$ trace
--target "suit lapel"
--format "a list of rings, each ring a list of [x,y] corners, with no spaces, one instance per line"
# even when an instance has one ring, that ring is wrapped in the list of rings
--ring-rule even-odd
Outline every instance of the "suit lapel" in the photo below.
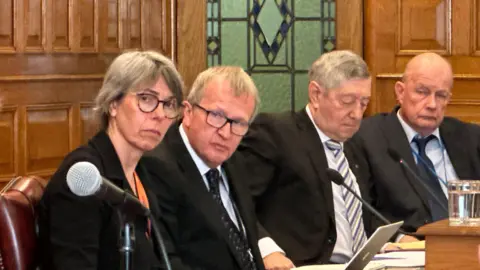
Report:
[[[415,172],[416,170],[416,164],[411,151],[411,148],[404,131],[397,117],[397,112],[398,108],[395,108],[393,112],[386,118],[386,125],[380,127],[384,134],[387,141],[387,145],[398,153]],[[402,169],[404,176],[409,182],[418,196],[423,201],[424,207],[430,211],[427,194],[423,187],[419,181],[421,179],[417,179],[407,171],[403,167]]]
[[[448,155],[457,175],[461,179],[470,179],[475,174],[472,171],[468,149],[464,144],[470,139],[466,138],[461,138],[465,135],[461,132],[455,132],[455,130],[445,122],[445,120],[440,126],[440,135],[442,139],[442,142],[446,149]],[[449,179],[445,179],[446,181]]]
[[[222,222],[220,217],[221,213],[221,208],[214,200],[211,194],[210,194],[200,173],[188,151],[181,137],[177,126],[173,126],[167,133],[166,138],[168,142],[170,154],[177,158],[177,162],[186,183],[188,197],[192,200],[192,205],[198,209],[204,216],[207,222],[215,232],[219,234],[221,238],[225,240],[237,262],[241,265],[234,246],[229,239],[228,232]]]
[[[249,198],[248,191],[241,182],[243,180],[238,176],[243,175],[235,166],[231,160],[230,160],[223,164],[227,177],[230,189],[230,193],[234,201],[234,206],[239,211],[241,221],[245,227],[245,233],[247,234],[247,238],[249,242],[249,247],[253,248],[256,243],[253,237],[249,232],[249,228],[256,228],[255,222],[252,218],[252,214],[253,209],[252,206],[248,205],[249,201],[245,198]]]
[[[313,167],[317,174],[319,180],[314,183],[310,183],[318,190],[321,190],[325,199],[326,209],[330,217],[332,222],[335,222],[335,217],[333,201],[333,195],[331,182],[326,173],[326,168],[328,168],[328,164],[322,142],[311,120],[304,109],[296,113],[297,126],[299,130],[299,138],[298,142],[302,143],[303,151],[307,152]]]

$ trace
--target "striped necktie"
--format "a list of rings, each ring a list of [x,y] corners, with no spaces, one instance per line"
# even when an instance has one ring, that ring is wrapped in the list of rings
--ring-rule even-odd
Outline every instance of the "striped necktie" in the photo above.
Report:
[[[354,195],[345,188],[342,187],[342,195],[347,212],[347,219],[350,225],[353,242],[353,253],[356,253],[365,243],[367,239],[366,236],[362,216],[362,205],[360,201],[354,197]],[[351,189],[356,190],[355,186],[353,173],[351,171],[347,160],[342,149],[342,145],[338,142],[331,140],[325,142],[328,149],[332,152],[334,157],[335,169],[342,175],[345,180],[345,185],[349,186]]]

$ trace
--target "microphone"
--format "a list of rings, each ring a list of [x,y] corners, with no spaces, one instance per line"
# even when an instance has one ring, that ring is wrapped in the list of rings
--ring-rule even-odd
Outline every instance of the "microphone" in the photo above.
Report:
[[[167,270],[172,270],[166,248],[157,223],[150,210],[143,205],[136,197],[118,187],[106,178],[102,177],[99,171],[94,164],[85,161],[74,163],[74,165],[68,170],[66,178],[69,189],[77,196],[88,196],[95,195],[101,199],[105,200],[114,206],[120,207],[124,212],[126,214],[142,215],[150,219],[153,230],[153,234],[160,248],[161,256]]]
[[[380,219],[386,224],[391,224],[391,222],[380,213],[370,204],[366,201],[360,196],[350,187],[345,184],[343,176],[337,171],[333,169],[329,168],[327,168],[327,175],[330,179],[332,181],[336,184],[344,187],[358,199],[365,206]]]
[[[371,204],[366,201],[355,191],[350,187],[345,184],[345,180],[341,174],[337,171],[333,169],[329,168],[327,168],[327,175],[330,179],[333,182],[338,185],[340,185],[344,187],[358,199],[366,208],[387,225],[391,224],[391,221],[390,221],[373,207]],[[415,237],[422,237],[424,236],[416,233],[407,232],[400,228],[398,230],[401,234],[408,235]]]
[[[424,180],[412,169],[400,155],[398,152],[391,148],[388,148],[387,151],[391,158],[395,160],[395,161],[399,163],[417,180],[417,182],[421,183],[421,184],[430,195],[442,208],[444,210],[448,213],[448,210],[444,204],[431,189],[432,188],[428,187]]]
[[[447,186],[446,180],[443,179],[439,177],[434,168],[433,168],[428,164],[427,163],[420,155],[413,151],[414,154],[417,158],[417,162],[421,162],[428,170],[434,176],[444,185]]]
[[[118,187],[110,181],[102,177],[96,166],[89,162],[84,161],[76,163],[68,170],[66,178],[69,189],[77,196],[86,196],[95,195],[99,198],[104,200],[115,206],[122,208],[126,214],[134,214],[148,217],[150,213],[149,209],[144,206],[136,197],[129,193]]]

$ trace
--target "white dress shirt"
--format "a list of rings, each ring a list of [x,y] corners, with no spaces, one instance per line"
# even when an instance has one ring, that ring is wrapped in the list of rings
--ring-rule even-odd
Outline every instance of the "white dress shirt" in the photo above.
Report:
[[[346,263],[353,255],[353,238],[350,225],[347,219],[347,211],[342,194],[342,186],[337,185],[332,182],[332,188],[334,204],[336,228],[337,239],[333,251],[331,261],[338,263]],[[336,169],[333,153],[326,147],[325,142],[331,139],[323,133],[316,125],[313,120],[310,110],[307,105],[306,110],[307,114],[315,127],[322,142],[329,168]],[[263,258],[274,252],[284,252],[274,241],[273,239],[266,237],[259,240],[259,247]],[[354,184],[354,188],[358,194],[361,194],[354,174],[352,172],[352,176]],[[343,143],[341,143],[341,144],[343,148]]]
[[[433,139],[428,142],[425,148],[425,152],[428,157],[432,162],[434,166],[435,171],[439,179],[440,185],[443,191],[445,196],[448,197],[447,181],[459,179],[457,175],[446,150],[443,144],[440,135],[438,127],[432,134],[437,138]],[[419,134],[408,125],[403,119],[400,113],[401,108],[397,113],[397,116],[410,144],[411,150],[415,160],[415,162],[419,162],[417,155],[419,155],[417,144],[412,140]]]

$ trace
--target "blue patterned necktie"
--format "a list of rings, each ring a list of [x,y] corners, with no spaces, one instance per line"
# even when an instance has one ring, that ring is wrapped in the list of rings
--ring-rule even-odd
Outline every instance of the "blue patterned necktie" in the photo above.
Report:
[[[255,264],[251,255],[249,251],[249,246],[246,237],[239,228],[243,227],[239,215],[237,215],[238,228],[231,219],[227,211],[224,206],[220,195],[219,184],[222,179],[218,169],[210,169],[205,175],[209,184],[210,190],[214,200],[219,204],[221,211],[221,218],[222,222],[227,230],[229,239],[235,248],[237,254],[242,264],[242,269],[247,270],[255,270],[256,268]],[[234,203],[232,200],[232,204]]]
[[[367,239],[365,232],[362,216],[362,205],[360,201],[354,197],[354,195],[342,186],[342,195],[347,212],[347,219],[350,225],[353,242],[353,253],[355,254],[365,243]],[[335,165],[335,169],[341,174],[345,181],[345,185],[349,186],[352,190],[356,190],[353,178],[353,174],[350,169],[348,162],[343,152],[342,145],[338,142],[331,140],[325,142],[328,149],[333,153]]]
[[[423,138],[417,136],[411,141],[416,144],[418,148],[417,167],[420,175],[425,182],[430,188],[434,193],[439,195],[438,197],[446,207],[449,203],[444,195],[443,190],[437,177],[431,170],[435,170],[434,166],[432,162],[426,154],[425,148],[429,141],[436,139],[435,135],[431,135]],[[448,214],[442,206],[434,199],[429,195],[429,201],[431,212],[431,216],[433,221],[444,219],[448,217]]]

